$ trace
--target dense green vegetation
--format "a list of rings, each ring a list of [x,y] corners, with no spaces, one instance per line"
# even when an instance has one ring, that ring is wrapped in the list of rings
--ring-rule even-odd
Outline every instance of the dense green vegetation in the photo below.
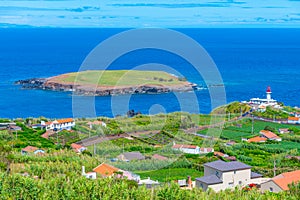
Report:
[[[191,176],[194,180],[194,178],[203,176],[203,172],[198,171],[198,170],[186,168],[173,168],[169,169],[162,169],[151,171],[147,171],[137,172],[139,171],[135,172],[140,175],[142,179],[147,179],[145,178],[151,177],[152,180],[157,180],[160,182],[166,182],[174,180],[178,180],[187,179],[187,176]]]
[[[174,180],[183,179],[190,175],[194,179],[203,175],[203,164],[219,159],[212,154],[202,155],[189,155],[172,149],[173,142],[185,144],[191,144],[201,146],[211,144],[214,149],[235,157],[240,161],[253,166],[253,171],[261,173],[265,176],[273,177],[274,172],[272,168],[276,167],[276,174],[295,170],[300,168],[300,161],[290,156],[299,156],[300,126],[253,120],[249,118],[237,119],[241,111],[246,112],[248,108],[241,104],[233,103],[228,109],[226,115],[215,113],[208,115],[199,115],[179,112],[167,114],[161,114],[150,116],[140,114],[133,117],[125,117],[109,118],[101,117],[97,119],[76,119],[76,125],[72,131],[61,131],[50,136],[48,140],[40,136],[46,131],[30,128],[29,124],[38,123],[41,119],[19,119],[15,121],[22,131],[0,130],[0,199],[151,199],[285,199],[299,199],[299,186],[293,187],[291,191],[277,194],[267,193],[262,195],[258,190],[244,191],[239,189],[217,193],[210,191],[204,192],[199,189],[187,190],[181,190],[178,186],[173,184]],[[137,186],[135,182],[113,178],[92,180],[86,179],[81,176],[81,166],[85,166],[87,172],[104,162],[110,164],[121,169],[131,171],[145,178],[149,177],[153,180],[161,181],[162,186],[152,190]],[[89,146],[87,151],[81,154],[77,154],[69,148],[70,144],[85,138],[108,135],[115,138],[95,145]],[[282,142],[250,143],[242,142],[240,138],[248,138],[258,135],[259,131],[264,129],[272,130],[282,138]],[[120,153],[138,151],[147,158],[141,161],[122,162],[114,160]],[[29,145],[45,149],[46,155],[22,155],[20,150]],[[198,133],[206,135],[210,124],[215,124],[210,130],[215,138],[211,139],[206,139],[194,134],[199,127],[203,126]],[[102,121],[108,126],[94,125],[90,126],[87,122],[96,120]],[[282,135],[278,134],[278,128],[287,128],[292,132]],[[167,160],[157,160],[151,157],[155,154],[165,156]],[[232,139],[238,143],[230,146],[224,144]],[[11,122],[4,118],[3,122]],[[217,134],[221,129],[222,135]]]
[[[212,111],[212,114],[225,114],[229,113],[235,115],[233,114],[237,114],[239,115],[247,112],[250,111],[251,107],[248,105],[243,103],[237,102],[233,102],[229,104],[224,106],[221,106],[217,108]]]
[[[7,175],[3,173],[0,173],[0,189],[1,199],[81,199],[130,199],[169,200],[177,200],[201,199],[199,200],[216,199],[228,200],[237,199],[241,200],[256,199],[266,200],[273,199],[283,200],[281,199],[298,200],[299,198],[299,193],[300,189],[299,185],[294,187],[289,191],[277,194],[271,193],[261,194],[258,190],[246,191],[248,192],[236,188],[234,191],[227,190],[216,193],[212,191],[207,192],[203,192],[199,189],[187,190],[181,190],[176,184],[165,185],[152,190],[147,189],[144,187],[137,187],[133,182],[117,179],[109,179],[88,180],[83,177],[54,177],[49,180],[37,180],[30,177],[23,177],[17,174],[15,175]]]
[[[253,115],[258,117],[262,117],[263,118],[277,120],[282,119],[286,119],[290,116],[289,115],[287,112],[281,111],[283,110],[273,108],[268,106],[269,107],[267,107],[265,112],[256,112],[258,111],[253,112]]]

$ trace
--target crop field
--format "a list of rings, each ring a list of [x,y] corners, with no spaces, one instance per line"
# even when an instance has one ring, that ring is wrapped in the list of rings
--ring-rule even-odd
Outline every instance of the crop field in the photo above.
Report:
[[[161,169],[153,171],[148,171],[138,172],[134,172],[140,175],[142,179],[147,179],[145,178],[151,177],[152,180],[157,180],[160,182],[165,182],[173,180],[187,179],[187,176],[191,176],[193,181],[196,178],[203,176],[203,172],[194,169],[182,168],[173,168],[169,169]]]
[[[165,72],[161,71],[149,71],[127,70],[104,70],[106,71],[98,70],[92,70],[90,71],[85,71],[73,73],[64,74],[56,77],[51,78],[51,81],[59,82],[64,83],[74,83],[83,85],[87,85],[110,86],[135,86],[147,84],[156,85],[177,85],[185,82],[180,80],[179,78]]]
[[[233,140],[239,142],[240,142],[242,138],[249,138],[258,135],[260,131],[265,129],[267,126],[272,128],[276,131],[273,131],[278,134],[278,129],[281,128],[299,127],[300,126],[293,125],[281,124],[277,123],[260,121],[254,120],[253,127],[253,135],[252,132],[252,120],[250,119],[245,119],[235,123],[227,123],[225,126],[222,131],[221,137],[224,139]],[[206,135],[207,133],[207,129],[205,130],[199,131],[198,133]],[[211,132],[217,132],[217,128],[216,131],[213,131],[214,129],[213,127]]]

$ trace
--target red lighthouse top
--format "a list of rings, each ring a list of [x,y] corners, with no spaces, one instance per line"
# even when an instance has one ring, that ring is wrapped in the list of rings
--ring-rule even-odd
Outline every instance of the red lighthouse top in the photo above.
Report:
[[[267,88],[267,92],[266,90],[267,93],[271,93],[271,87],[269,85]]]

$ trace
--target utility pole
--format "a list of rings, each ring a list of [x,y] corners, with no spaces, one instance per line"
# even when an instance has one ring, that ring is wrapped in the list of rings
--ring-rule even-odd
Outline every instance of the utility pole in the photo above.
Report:
[[[252,114],[252,130],[251,132],[253,135],[254,131],[254,118]]]
[[[276,160],[274,155],[273,168],[274,178],[276,175]]]
[[[96,144],[92,145],[94,146],[94,157],[96,154]]]
[[[58,144],[58,132],[56,130],[57,140],[57,146]]]

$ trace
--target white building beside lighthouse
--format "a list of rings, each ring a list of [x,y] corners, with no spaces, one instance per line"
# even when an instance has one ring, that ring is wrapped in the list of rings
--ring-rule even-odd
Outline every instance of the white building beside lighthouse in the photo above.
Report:
[[[278,104],[277,100],[272,99],[272,93],[271,88],[272,87],[268,86],[266,92],[266,98],[251,98],[250,101],[245,101],[241,103],[246,103],[250,105],[254,109],[259,111],[264,112],[268,106],[274,107],[275,108],[279,108],[280,110],[281,106]]]
[[[262,105],[266,107],[269,106],[274,106],[278,105],[277,102],[277,100],[272,99],[271,94],[272,94],[271,89],[271,88],[272,87],[268,86],[266,92],[266,97],[265,99],[257,98],[251,98],[249,102],[247,103],[257,105]]]

